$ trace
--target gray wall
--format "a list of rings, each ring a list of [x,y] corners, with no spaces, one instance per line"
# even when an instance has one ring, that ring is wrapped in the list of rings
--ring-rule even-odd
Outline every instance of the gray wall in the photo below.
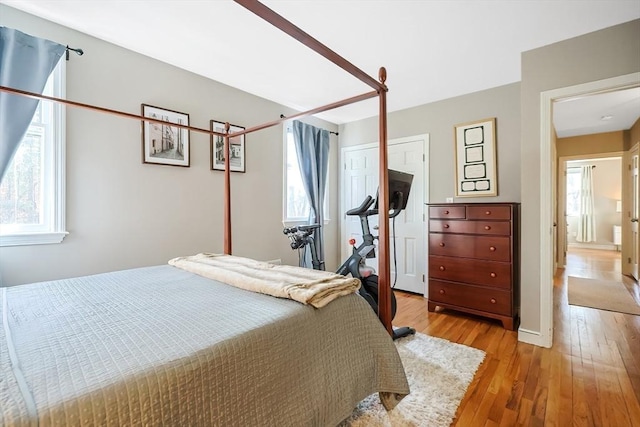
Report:
[[[521,143],[522,209],[522,290],[521,294],[522,306],[521,328],[536,332],[540,332],[540,283],[541,253],[547,253],[553,248],[542,248],[540,240],[540,158],[541,154],[540,115],[540,96],[541,92],[628,74],[640,71],[640,20],[635,20],[630,22],[530,51],[522,53],[521,108]]]
[[[498,197],[464,198],[457,198],[456,201],[475,202],[520,202],[520,83],[507,85],[424,105],[388,114],[388,138],[391,139],[428,133],[430,140],[429,188],[430,202],[445,202],[447,197],[454,197],[455,192],[454,125],[492,117],[496,117],[496,129],[498,188]],[[340,126],[340,146],[348,146],[378,141],[378,118],[374,117]],[[390,88],[388,96],[393,97],[393,74],[387,82]]]
[[[191,168],[142,164],[140,126],[137,121],[69,107],[67,111],[67,228],[70,233],[61,244],[0,248],[0,269],[4,286],[163,263],[173,257],[205,251],[223,252],[222,172],[209,170],[209,139],[208,135],[191,132]],[[284,107],[28,14],[0,4],[0,24],[37,36],[84,49],[84,57],[73,55],[67,66],[67,99],[138,114],[143,103],[189,113],[191,126],[208,128],[210,119],[226,121],[246,127],[277,119],[281,113],[292,114]],[[297,256],[282,233],[283,153],[282,127],[278,126],[246,136],[246,173],[232,173],[233,254],[265,260],[280,258],[286,263],[297,264]],[[333,220],[325,230],[328,268],[335,268],[338,261],[337,250],[337,179],[338,149],[336,136],[332,136],[330,167],[330,216]],[[338,126],[310,118],[310,123],[335,131]]]

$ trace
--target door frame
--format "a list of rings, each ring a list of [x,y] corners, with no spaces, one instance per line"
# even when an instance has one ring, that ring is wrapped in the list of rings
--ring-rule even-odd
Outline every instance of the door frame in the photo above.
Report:
[[[624,259],[630,260],[634,250],[633,246],[635,243],[631,237],[632,233],[631,225],[630,221],[634,208],[632,204],[634,200],[633,194],[633,177],[632,170],[633,166],[632,161],[634,154],[640,154],[640,141],[633,142],[623,158],[623,187],[622,210],[621,231],[622,243],[621,247],[622,253],[622,274],[630,276],[637,280],[635,276],[631,262],[624,263]],[[636,195],[636,202],[640,201],[640,195]],[[636,259],[636,264],[640,263],[640,259]],[[640,258],[640,254],[636,255]]]
[[[351,208],[346,208],[345,195],[342,183],[344,179],[345,163],[346,153],[366,149],[375,148],[379,146],[379,142],[374,142],[342,147],[340,155],[340,167],[339,180],[340,194],[339,198],[340,202],[339,206],[340,212],[339,240],[340,256],[340,260],[346,259],[350,254],[346,252],[346,247],[341,240],[345,237],[346,229],[346,210]],[[392,139],[387,140],[387,146],[405,143],[417,140],[423,140],[423,153],[424,157],[423,166],[423,205],[429,202],[429,177],[428,173],[429,169],[429,133]],[[425,255],[425,279],[427,276],[427,268],[426,263],[427,249],[426,238],[423,247],[423,252]],[[426,236],[425,232],[424,209],[423,207],[423,222],[422,231],[424,236]]]
[[[538,334],[532,331],[520,331],[518,340],[544,347],[551,347],[553,342],[553,254],[554,250],[553,245],[553,188],[556,184],[553,180],[552,172],[554,139],[553,116],[553,102],[566,98],[580,96],[585,96],[601,92],[606,92],[628,88],[637,87],[640,80],[640,71],[631,74],[540,92],[540,221],[540,280],[539,284],[540,300],[540,330]]]

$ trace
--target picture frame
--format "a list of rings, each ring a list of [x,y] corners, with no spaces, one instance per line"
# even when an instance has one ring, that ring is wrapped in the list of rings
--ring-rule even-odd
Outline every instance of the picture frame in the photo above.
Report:
[[[455,197],[463,197],[498,196],[496,141],[496,117],[454,125],[455,159]]]
[[[243,173],[246,172],[246,162],[245,139],[245,135],[230,138],[230,171]],[[211,135],[210,142],[210,169],[225,171],[225,157],[223,156],[224,138],[218,135]],[[210,130],[225,133],[225,123],[215,120],[210,120]],[[230,126],[229,133],[237,132],[245,129],[245,127],[231,124]]]
[[[141,104],[142,116],[162,120],[168,123],[166,125],[161,123],[142,121],[142,162],[148,164],[157,164],[186,167],[190,167],[190,134],[188,129],[172,126],[171,123],[189,126],[189,114],[145,104]]]

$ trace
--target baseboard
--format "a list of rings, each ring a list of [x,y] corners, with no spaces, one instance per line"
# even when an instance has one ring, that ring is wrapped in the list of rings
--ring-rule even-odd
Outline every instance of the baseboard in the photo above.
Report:
[[[519,328],[518,333],[518,341],[542,347],[551,348],[551,343],[546,342],[548,339],[542,336],[540,332],[528,330],[527,329]]]
[[[579,243],[568,243],[568,248],[594,249],[603,250],[609,250],[613,251],[617,250],[617,249],[616,245],[602,244]]]

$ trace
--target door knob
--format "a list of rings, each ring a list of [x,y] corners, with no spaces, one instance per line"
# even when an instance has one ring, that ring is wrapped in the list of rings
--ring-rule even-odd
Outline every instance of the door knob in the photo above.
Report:
[[[631,222],[638,222],[638,218],[633,218],[632,217]]]

